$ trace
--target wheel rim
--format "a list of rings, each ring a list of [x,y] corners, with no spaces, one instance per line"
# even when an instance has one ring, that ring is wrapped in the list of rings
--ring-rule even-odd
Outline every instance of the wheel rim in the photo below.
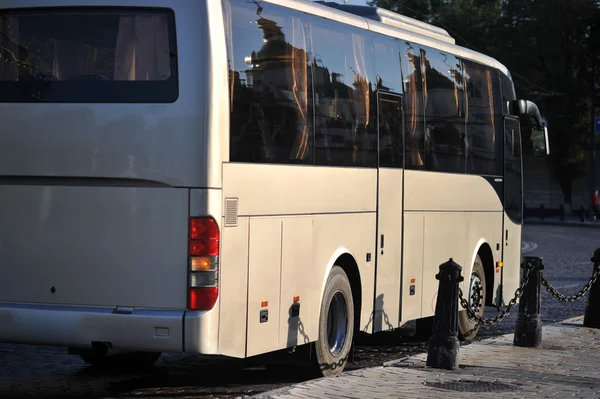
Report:
[[[344,295],[338,290],[333,296],[329,306],[327,320],[327,333],[329,349],[334,356],[338,356],[344,347],[347,337],[347,328],[348,318],[346,301]]]
[[[483,285],[481,279],[477,273],[473,273],[471,276],[469,291],[469,304],[476,314],[480,314],[483,307]]]

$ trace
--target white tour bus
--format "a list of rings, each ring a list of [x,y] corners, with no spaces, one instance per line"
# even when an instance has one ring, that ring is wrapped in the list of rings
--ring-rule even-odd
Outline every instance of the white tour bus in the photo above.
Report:
[[[140,366],[154,363],[163,351],[242,358],[304,350],[318,371],[326,375],[340,372],[348,359],[356,332],[374,333],[397,328],[410,320],[431,320],[436,303],[438,265],[452,258],[463,267],[462,289],[475,309],[506,306],[519,283],[522,212],[522,150],[541,155],[548,154],[547,132],[535,103],[516,99],[509,72],[500,62],[457,45],[445,30],[377,8],[298,0],[85,0],[3,0],[0,11],[0,115],[4,122],[0,137],[0,342],[64,346],[90,364],[108,364],[115,359]],[[459,322],[461,339],[472,339],[478,328],[461,310]]]

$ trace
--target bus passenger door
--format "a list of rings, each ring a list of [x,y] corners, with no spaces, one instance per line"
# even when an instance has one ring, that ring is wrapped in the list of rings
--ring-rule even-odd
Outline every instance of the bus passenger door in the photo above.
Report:
[[[506,305],[519,285],[520,277],[521,249],[521,231],[523,215],[521,137],[519,119],[508,117],[504,118],[505,138],[504,190],[504,208],[503,255],[502,282],[503,304],[498,305]]]
[[[403,221],[403,152],[404,146],[403,129],[402,96],[378,92],[378,126],[379,148],[378,191],[378,206],[375,301],[373,320],[373,332],[389,330],[399,326],[399,321],[401,290],[402,229]]]

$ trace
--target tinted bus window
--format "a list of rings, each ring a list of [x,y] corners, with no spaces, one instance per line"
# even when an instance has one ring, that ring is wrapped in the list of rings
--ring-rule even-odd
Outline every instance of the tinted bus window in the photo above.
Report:
[[[518,119],[514,118],[505,118],[505,169],[504,176],[505,196],[504,203],[505,211],[512,221],[519,224],[522,223],[523,214],[522,179],[521,139],[520,125]]]
[[[426,127],[425,133],[426,157],[425,161],[427,170],[457,173],[465,173],[465,123],[464,100],[464,87],[461,62],[458,58],[450,54],[427,48],[422,48],[422,61]]]
[[[500,90],[495,70],[470,61],[464,61],[464,67],[467,90],[467,123],[468,153],[467,172],[482,175],[502,175],[503,161],[502,163],[503,153],[501,117]]]
[[[509,77],[500,72],[499,72],[502,97],[502,109],[504,114],[508,114],[508,102],[516,100],[516,95],[513,83]]]
[[[373,35],[373,52],[375,64],[376,76],[376,86],[377,90],[381,90],[401,94],[402,90],[401,68],[400,61],[400,51],[397,39],[390,38],[380,35]]]
[[[377,116],[372,115],[373,105],[371,101],[374,97],[368,77],[372,68],[368,41],[365,32],[318,17],[310,17],[311,64],[313,68],[314,82],[316,123],[315,130],[315,164],[320,165],[347,166],[362,166],[375,167],[377,163],[377,127],[372,125]]]
[[[379,153],[379,166],[384,167],[403,168],[403,129],[402,106],[402,97],[398,95],[393,95],[381,92],[378,94],[378,105]]]
[[[405,143],[406,158],[405,167],[408,169],[423,169],[425,165],[425,151],[423,100],[423,89],[421,69],[421,58],[419,46],[406,42],[400,42],[402,80],[404,84],[404,99]]]
[[[0,12],[0,102],[174,102],[178,95],[174,18],[171,11],[154,10],[150,11],[125,8],[62,8],[52,9]]]
[[[307,49],[307,26],[300,17],[304,15],[281,7],[263,3],[259,5],[241,0],[232,0],[225,9],[231,33],[228,44],[230,73],[231,109],[230,160],[234,162],[312,163],[312,94]]]

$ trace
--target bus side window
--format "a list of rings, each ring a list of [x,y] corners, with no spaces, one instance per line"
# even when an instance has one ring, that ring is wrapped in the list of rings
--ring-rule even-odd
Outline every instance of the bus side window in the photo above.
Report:
[[[425,95],[425,115],[426,127],[425,131],[426,165],[427,170],[455,173],[465,173],[465,159],[466,153],[464,87],[462,65],[459,59],[454,55],[429,48],[421,47],[421,61],[423,73],[423,88]]]
[[[467,93],[467,135],[468,143],[467,166],[467,173],[482,175],[502,175],[503,143],[502,137],[500,93],[499,83],[497,78],[496,71],[474,62],[464,60],[464,65]]]
[[[504,204],[506,213],[515,223],[522,223],[522,171],[521,148],[521,141],[520,126],[518,120],[514,118],[505,118],[505,139],[506,153],[504,178],[505,194],[505,200]]]
[[[401,70],[404,87],[404,101],[405,141],[405,167],[408,169],[423,169],[425,164],[424,142],[424,123],[423,100],[423,86],[420,66],[421,62],[421,58],[419,46],[408,42],[401,42],[400,45]]]
[[[275,5],[267,4],[257,5],[250,2],[231,0],[231,23],[232,35],[229,54],[231,96],[233,100],[231,117],[230,160],[234,162],[256,162],[312,164],[312,110],[309,102],[312,95],[307,50],[307,25],[300,18],[304,15]]]
[[[316,17],[310,17],[311,65],[313,69],[315,100],[315,165],[376,167],[377,158],[377,139],[375,127],[370,125],[372,121],[370,100],[371,96],[371,84],[367,74],[372,68],[371,59],[368,55],[369,41],[365,31],[348,27],[336,22]]]

